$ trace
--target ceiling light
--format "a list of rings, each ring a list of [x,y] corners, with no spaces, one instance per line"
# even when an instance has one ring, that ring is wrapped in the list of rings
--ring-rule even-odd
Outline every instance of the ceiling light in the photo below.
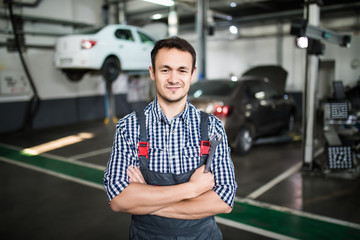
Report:
[[[142,0],[145,1],[150,2],[155,4],[164,5],[162,6],[167,6],[169,7],[174,5],[174,1],[172,0]]]
[[[151,17],[153,20],[157,20],[162,18],[162,15],[160,14],[155,14]]]
[[[238,34],[238,28],[235,26],[233,25],[229,27],[229,29],[230,33],[236,35],[234,34]]]
[[[237,81],[238,79],[238,77],[234,75],[232,75],[231,78],[232,81]]]
[[[230,7],[234,7],[233,8],[237,6],[238,5],[234,2],[232,2],[231,4],[230,2]]]

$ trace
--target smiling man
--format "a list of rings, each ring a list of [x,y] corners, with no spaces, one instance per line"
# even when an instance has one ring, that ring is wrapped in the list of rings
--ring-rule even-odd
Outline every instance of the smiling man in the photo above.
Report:
[[[152,64],[149,68],[151,79],[155,82],[157,93],[156,98],[142,111],[132,113],[119,120],[116,131],[112,151],[104,177],[104,185],[110,201],[111,208],[117,212],[126,212],[132,214],[132,220],[129,234],[131,239],[222,239],[222,235],[215,221],[213,216],[220,213],[229,213],[232,208],[237,185],[235,181],[234,171],[226,136],[220,121],[215,117],[201,112],[187,101],[187,94],[196,72],[196,54],[192,46],[186,41],[176,37],[158,41],[151,53]],[[222,136],[222,141],[216,149],[211,166],[211,172],[204,173],[208,153],[208,136]]]

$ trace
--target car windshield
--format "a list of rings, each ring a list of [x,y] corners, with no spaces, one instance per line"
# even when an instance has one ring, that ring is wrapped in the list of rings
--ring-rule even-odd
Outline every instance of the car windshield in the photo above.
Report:
[[[230,96],[233,92],[236,87],[237,83],[238,82],[230,81],[213,81],[210,80],[206,81],[199,81],[191,85],[188,95],[191,98],[205,97],[214,96]]]

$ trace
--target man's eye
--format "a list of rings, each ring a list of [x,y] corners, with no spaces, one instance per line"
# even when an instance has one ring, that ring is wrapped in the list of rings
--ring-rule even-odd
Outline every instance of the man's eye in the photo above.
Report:
[[[164,72],[168,72],[170,70],[166,69],[162,69],[159,71]]]

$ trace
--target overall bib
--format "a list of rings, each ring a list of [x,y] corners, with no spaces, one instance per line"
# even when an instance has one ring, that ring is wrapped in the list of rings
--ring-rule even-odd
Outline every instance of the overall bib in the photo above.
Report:
[[[130,239],[139,240],[147,239],[156,240],[174,239],[183,240],[197,239],[202,240],[218,240],[222,239],[222,234],[215,221],[213,216],[202,218],[204,219],[188,220],[176,219],[150,215],[133,215],[132,218],[129,235]],[[144,155],[139,154],[141,172],[147,184],[151,185],[166,186],[179,184],[188,182],[195,169],[181,174],[163,173],[156,172],[149,170],[149,159]],[[145,121],[145,117],[143,111],[137,112],[137,117],[140,124],[140,143],[147,143],[147,138]],[[201,111],[201,140],[208,141],[208,115]],[[200,166],[206,163],[207,156],[203,154],[200,158]]]

